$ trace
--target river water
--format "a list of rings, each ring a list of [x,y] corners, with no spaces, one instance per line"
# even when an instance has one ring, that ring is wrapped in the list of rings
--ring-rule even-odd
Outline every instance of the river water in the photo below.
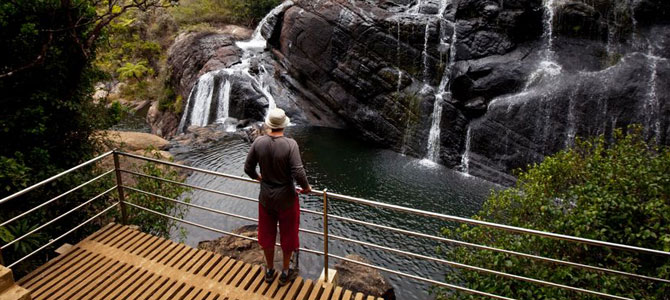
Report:
[[[477,212],[486,198],[497,186],[477,178],[468,176],[438,165],[430,166],[415,159],[391,151],[373,147],[353,138],[351,133],[342,130],[310,127],[289,127],[286,134],[297,140],[311,185],[316,189],[327,189],[332,192],[439,213],[468,217]],[[229,138],[205,148],[195,149],[180,149],[173,152],[178,160],[184,161],[193,166],[235,175],[244,175],[243,166],[249,144],[237,138]],[[335,200],[331,200],[329,213],[390,226],[435,235],[445,226],[454,226],[452,223]],[[330,252],[337,255],[360,254],[376,265],[441,281],[449,268],[443,265],[405,257],[331,239],[329,244]],[[436,243],[430,240],[410,237],[359,225],[330,220],[329,233],[426,255],[435,256]],[[250,217],[257,217],[257,203],[199,191],[192,191],[185,195],[191,198],[192,203]],[[187,179],[187,183],[256,198],[258,193],[258,185],[236,181],[194,172]],[[250,222],[218,215],[193,208],[188,211],[185,219],[224,230],[231,231]],[[384,274],[395,288],[397,299],[429,299],[428,285],[389,274]],[[303,277],[317,279],[322,269],[323,257],[308,253],[300,253],[300,270]],[[199,241],[219,238],[219,234],[192,226],[184,225],[188,233],[185,243],[196,247]],[[301,227],[322,232],[322,220],[319,216],[302,213]],[[301,232],[301,246],[311,249],[323,250],[323,241],[320,237]],[[301,196],[301,207],[321,212],[322,202],[318,196]],[[331,259],[331,269],[337,260]]]

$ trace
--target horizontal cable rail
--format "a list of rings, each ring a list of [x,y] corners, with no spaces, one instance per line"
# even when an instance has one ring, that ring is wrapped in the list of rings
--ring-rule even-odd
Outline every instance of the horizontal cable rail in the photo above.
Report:
[[[361,262],[330,254],[327,256],[339,259],[371,267],[375,269],[384,271],[398,275],[449,288],[472,294],[484,296],[496,299],[514,300],[514,299],[471,289],[425,278],[418,276],[405,273]],[[189,221],[181,219],[149,209],[139,205],[130,202],[126,202],[127,205],[174,220],[183,223],[222,234],[233,236],[240,238],[255,241],[259,241],[255,238],[249,237],[243,235],[237,234]],[[324,255],[324,252],[300,247],[299,250],[318,255]],[[281,244],[277,243],[275,244],[278,246]]]
[[[153,193],[145,191],[131,187],[125,186],[121,186],[125,189],[128,189],[132,191],[150,196],[169,201],[175,203],[207,211],[219,214],[237,218],[242,219],[247,221],[258,222],[258,219],[231,213],[215,209],[194,204],[167,197]],[[299,228],[300,231],[304,232],[318,235],[323,236],[322,232],[313,231],[302,228]]]
[[[64,237],[75,231],[95,219],[106,213],[119,204],[119,202],[116,202],[97,214],[85,221],[80,224],[67,232],[56,238],[51,240],[50,242],[42,246],[36,250],[25,256],[21,258],[6,267],[11,268],[26,259],[30,257],[49,246],[50,246]]]
[[[395,248],[387,247],[340,236],[331,234],[330,233],[329,237],[343,241],[403,255],[445,264],[453,267],[475,271],[509,278],[552,287],[603,297],[614,299],[621,299],[630,300],[630,298],[621,297],[584,289],[531,278],[497,271],[455,262],[401,250]],[[136,192],[188,206],[224,215],[238,218],[258,223],[258,219],[225,212],[220,210],[210,208],[189,203],[131,187],[124,186],[122,187]],[[323,236],[323,233],[317,231],[300,228],[300,231],[312,234]]]
[[[73,192],[78,190],[91,183],[96,181],[105,176],[110,174],[116,170],[112,169],[93,178],[84,183],[81,184],[43,203],[29,210],[10,219],[0,224],[0,227],[4,226],[33,212],[61,198]]]
[[[518,227],[454,216],[426,211],[380,202],[373,201],[361,198],[348,196],[329,192],[327,196],[337,199],[379,208],[384,208],[443,220],[482,226],[518,233],[524,233],[544,237],[575,242],[579,243],[644,253],[670,257],[670,252],[627,245],[559,234],[537,230]],[[252,179],[194,167],[186,166],[174,163],[123,152],[116,152],[119,154],[139,159],[190,170],[227,178],[239,180],[252,183],[260,183]],[[323,195],[323,191],[312,190],[312,194],[317,195]]]
[[[385,272],[468,293],[498,299],[512,299],[502,296],[492,294],[434,280],[358,261],[328,253],[328,242],[329,238],[370,248],[438,263],[454,267],[560,289],[568,291],[613,299],[631,299],[601,292],[498,271],[465,264],[354,239],[328,233],[328,218],[403,234],[476,249],[485,250],[598,272],[663,283],[668,284],[670,280],[567,261],[493,247],[382,225],[328,213],[328,199],[335,199],[376,208],[380,208],[447,221],[498,229],[513,233],[533,235],[547,238],[640,253],[670,257],[670,252],[584,238],[460,217],[421,210],[318,190],[312,190],[312,195],[323,196],[323,212],[300,208],[299,211],[320,216],[324,219],[323,232],[302,228],[298,228],[302,232],[321,236],[324,241],[324,251],[302,248],[298,249],[306,252],[324,256],[324,268],[328,268],[328,257],[362,265]],[[148,178],[220,195],[258,203],[257,199],[253,198],[167,179],[120,168],[118,157],[119,155],[239,181],[258,184],[256,180],[142,156],[118,151],[110,151],[4,198],[0,200],[1,204],[16,198],[85,166],[89,165],[113,154],[115,167],[87,181],[4,222],[0,226],[4,226],[78,190],[116,171],[116,185],[2,246],[0,250],[4,250],[89,204],[117,189],[120,200],[92,217],[8,266],[10,268],[52,245],[66,236],[116,207],[119,207],[124,225],[127,221],[126,205],[179,222],[222,234],[249,240],[257,241],[257,239],[177,218],[124,200],[123,189],[156,198],[218,214],[258,223],[256,218],[244,216],[175,199],[125,185],[121,181],[121,173]]]
[[[333,193],[327,193],[332,198],[379,208],[383,208],[442,220],[451,221],[500,229],[516,233],[522,233],[598,246],[652,254],[669,255],[670,253],[657,250],[600,241],[511,226],[436,213],[389,204]],[[590,270],[669,284],[669,280],[566,261],[513,251],[444,238],[367,222],[304,209],[300,209],[301,211],[335,219],[397,232],[406,234],[479,249],[494,251],[502,253]],[[613,299],[631,299],[628,298],[585,289],[507,273],[464,264],[383,246],[335,235],[330,235],[335,239],[394,253],[445,264],[454,267],[508,278],[563,289],[569,291]],[[122,172],[175,184],[221,195],[249,201],[258,202],[256,199],[216,190],[178,182],[127,170],[121,170]],[[258,221],[252,218],[228,213],[198,205],[194,205],[159,195],[124,186],[133,191],[151,195],[159,198],[221,214],[256,222]],[[212,175],[254,183],[259,182],[251,179],[193,167],[188,167],[187,169]],[[300,228],[300,231],[322,236],[327,240],[328,234]],[[180,168],[184,166],[153,159],[146,159],[155,162]],[[325,191],[313,190],[312,195],[325,195]],[[135,158],[144,159],[140,155],[130,155]],[[325,250],[326,256],[332,256]]]
[[[9,247],[13,244],[18,242],[49,225],[59,220],[73,212],[77,210],[107,194],[108,194],[118,187],[115,184],[115,186],[97,195],[85,202],[59,216],[44,224],[25,234],[0,247],[0,250],[3,250]]]
[[[131,202],[126,202],[127,205],[164,217],[168,218],[175,221],[194,226],[200,228],[223,234],[240,238],[254,241],[258,241],[258,239],[234,233],[211,227],[197,223],[182,219],[153,210],[136,204]],[[299,250],[319,255],[324,255],[324,252],[300,247]],[[281,244],[276,243],[277,247]]]
[[[596,271],[635,278],[639,279],[664,283],[670,283],[670,280],[642,275],[616,270],[583,264],[551,258],[514,251],[465,242],[396,228],[363,221],[331,214],[327,217],[339,220],[396,232],[453,244],[508,254],[546,262],[564,265]],[[223,192],[220,191],[196,186],[145,174],[126,170],[120,170],[126,173],[180,185],[212,193],[255,202],[259,201],[256,199]],[[242,219],[250,221],[258,221],[256,219],[229,213],[214,209],[188,203],[126,186],[122,187],[138,192],[157,197],[162,199],[208,211]],[[299,211],[322,216],[324,213],[302,208]],[[301,228],[301,232],[323,235],[321,232],[311,232]]]
[[[407,230],[377,224],[350,218],[333,215],[329,214],[329,218],[331,218],[356,224],[378,228],[408,235],[412,235],[417,237],[426,238],[438,241],[485,250],[503,253],[551,263],[569,266],[618,275],[630,277],[644,280],[661,282],[662,283],[670,283],[670,280],[642,275],[594,266],[540,256],[514,251],[476,244],[446,238]],[[312,213],[321,214],[315,211],[308,211]]]
[[[0,204],[4,203],[20,196],[35,189],[44,185],[61,177],[88,165],[103,159],[115,152],[112,150],[92,159],[72,168],[46,179],[27,188],[17,192],[4,198],[0,199]]]

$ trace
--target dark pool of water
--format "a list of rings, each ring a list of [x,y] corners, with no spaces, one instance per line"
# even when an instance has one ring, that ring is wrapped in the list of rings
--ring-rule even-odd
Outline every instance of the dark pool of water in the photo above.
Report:
[[[347,195],[429,211],[467,217],[476,213],[485,199],[496,186],[480,179],[468,176],[441,166],[427,166],[419,160],[387,150],[376,148],[355,139],[346,131],[323,128],[305,127],[290,127],[286,133],[298,141],[309,179],[313,187]],[[334,200],[329,211],[334,214],[394,227],[436,235],[442,227],[454,225],[443,221]],[[243,176],[243,165],[249,146],[246,142],[231,138],[205,148],[175,152],[177,160],[182,160],[193,166]],[[377,265],[441,281],[450,269],[443,265],[388,253],[353,244],[332,240],[329,244],[330,252],[337,255],[356,254],[362,255]],[[331,220],[329,226],[329,233],[421,254],[435,256],[436,243],[430,240],[410,237],[363,226]],[[193,203],[251,217],[257,217],[257,203],[250,202],[200,191],[193,191],[186,195],[191,198]],[[259,185],[229,180],[205,174],[194,173],[187,178],[188,183],[256,198]],[[385,273],[395,288],[398,299],[427,299],[432,297],[428,293],[429,285]],[[232,230],[250,222],[217,215],[191,208],[185,219],[225,230]],[[301,274],[308,278],[317,278],[322,269],[323,257],[302,252],[300,256]],[[185,225],[188,232],[186,243],[195,247],[199,241],[218,238],[220,234]],[[324,241],[317,236],[301,232],[301,245],[306,248],[322,250]],[[302,214],[301,227],[321,231],[322,219],[314,215]],[[303,208],[321,211],[322,203],[320,197],[303,197],[300,202]],[[331,258],[331,267],[337,261]]]

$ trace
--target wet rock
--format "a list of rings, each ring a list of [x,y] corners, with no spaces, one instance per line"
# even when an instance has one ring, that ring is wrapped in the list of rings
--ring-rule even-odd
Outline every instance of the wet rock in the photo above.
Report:
[[[607,41],[607,20],[602,17],[601,13],[591,6],[585,3],[574,1],[569,1],[561,4],[556,10],[555,15],[556,19],[561,21],[556,22],[557,33],[564,36],[585,38],[604,41]]]
[[[188,99],[191,89],[199,76],[209,71],[229,66],[239,62],[239,50],[234,44],[234,40],[230,35],[213,31],[207,32],[193,32],[180,34],[168,51],[168,65],[171,71],[170,81],[176,93],[184,99]]]
[[[387,279],[383,277],[379,271],[362,265],[346,261],[340,261],[334,266],[338,273],[338,285],[345,289],[351,290],[354,294],[358,292],[376,297],[381,297],[385,299],[395,299],[393,287],[389,284]],[[365,263],[370,263],[368,260],[361,256],[357,255],[347,255],[346,258]]]
[[[151,134],[139,132],[113,131],[104,131],[103,133],[107,140],[110,149],[117,148],[133,151],[143,151],[150,148],[161,150],[166,150],[169,146],[169,142],[159,136]]]
[[[198,249],[201,249],[213,252],[241,261],[252,264],[261,265],[265,265],[265,260],[263,251],[258,242],[233,236],[223,236],[223,237],[210,241],[202,241],[198,243]],[[233,233],[252,238],[258,238],[257,225],[247,225],[239,228],[233,231]],[[276,268],[282,266],[281,257],[281,252],[277,249],[275,255],[275,264]]]
[[[152,102],[147,114],[146,118],[147,122],[151,127],[152,134],[154,134],[165,138],[169,138],[173,137],[176,133],[179,122],[179,117],[173,112],[166,110],[161,110],[159,105],[159,101]]]

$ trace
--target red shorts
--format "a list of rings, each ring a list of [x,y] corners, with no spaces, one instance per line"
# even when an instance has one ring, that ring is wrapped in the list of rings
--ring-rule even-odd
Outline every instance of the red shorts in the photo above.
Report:
[[[258,241],[261,247],[265,249],[274,247],[276,239],[277,227],[277,223],[279,223],[280,236],[280,240],[282,251],[287,252],[293,251],[299,248],[299,236],[298,236],[300,217],[300,207],[297,195],[294,205],[282,211],[268,209],[259,203]]]

